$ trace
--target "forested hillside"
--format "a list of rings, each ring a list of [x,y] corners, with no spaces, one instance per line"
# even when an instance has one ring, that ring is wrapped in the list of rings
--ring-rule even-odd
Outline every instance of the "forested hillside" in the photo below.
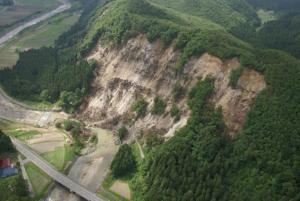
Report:
[[[212,0],[208,1],[204,0],[152,0],[150,1],[156,4],[161,5],[167,8],[171,8],[185,14],[195,16],[202,17],[206,19],[210,20],[223,26],[229,30],[242,24],[246,23],[250,26],[256,26],[259,22],[254,9],[246,2],[243,0],[226,0],[228,1]]]
[[[164,144],[151,148],[141,167],[137,168],[135,178],[131,181],[134,201],[168,200],[173,201],[263,201],[267,200],[278,201],[300,201],[300,103],[300,61],[291,55],[299,56],[297,49],[298,32],[297,25],[298,19],[292,15],[288,18],[283,18],[265,25],[260,31],[256,33],[257,19],[254,7],[242,0],[212,1],[197,0],[193,1],[153,0],[109,0],[101,7],[96,1],[86,10],[78,23],[58,40],[55,49],[34,50],[21,54],[21,59],[13,70],[0,71],[1,84],[13,95],[25,98],[30,97],[37,100],[49,96],[55,102],[60,95],[62,102],[76,106],[80,103],[71,98],[74,94],[79,93],[81,99],[86,92],[93,67],[84,60],[99,40],[107,47],[115,47],[124,44],[131,38],[143,33],[151,43],[159,39],[162,49],[173,45],[180,53],[175,67],[176,78],[182,78],[185,65],[193,56],[199,56],[206,52],[222,59],[239,58],[242,67],[255,69],[265,76],[267,87],[257,98],[240,133],[234,137],[229,137],[227,129],[223,121],[222,112],[207,101],[214,89],[213,79],[206,79],[198,82],[188,93],[188,104],[191,114],[186,126],[178,131],[176,135]],[[276,9],[282,4],[262,0],[265,4],[249,0],[248,2],[258,7]],[[289,24],[290,30],[279,30]],[[269,50],[269,46],[281,50]],[[289,6],[293,5],[291,0]]]
[[[14,1],[12,0],[0,0],[0,5],[7,6],[13,5],[14,3]]]
[[[269,10],[284,11],[290,12],[291,11],[299,11],[300,6],[300,2],[297,0],[245,0],[248,2],[252,5],[257,8],[261,8]]]

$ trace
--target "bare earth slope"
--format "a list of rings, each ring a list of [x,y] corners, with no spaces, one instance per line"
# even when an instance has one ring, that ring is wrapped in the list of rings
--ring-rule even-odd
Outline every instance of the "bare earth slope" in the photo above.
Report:
[[[117,48],[106,48],[99,44],[87,59],[94,59],[99,62],[100,66],[95,79],[92,84],[92,92],[80,109],[80,118],[87,120],[97,126],[108,128],[114,128],[121,122],[127,124],[132,121],[133,115],[131,111],[131,105],[141,96],[149,103],[147,111],[151,111],[155,96],[160,96],[167,103],[166,112],[163,116],[154,116],[149,113],[145,117],[131,124],[130,132],[139,135],[155,130],[169,136],[173,136],[175,130],[185,125],[189,112],[185,99],[176,104],[180,107],[182,113],[181,120],[175,124],[169,113],[174,102],[172,99],[172,90],[177,80],[180,80],[182,85],[188,90],[200,79],[210,76],[215,77],[215,92],[211,100],[217,107],[222,106],[224,118],[231,134],[235,134],[239,131],[252,102],[259,92],[263,90],[266,85],[263,76],[253,70],[245,70],[238,83],[237,89],[232,89],[228,84],[231,70],[240,67],[238,60],[234,59],[223,62],[219,59],[209,54],[205,54],[197,58],[191,59],[184,69],[184,75],[180,78],[176,77],[175,70],[175,65],[180,53],[172,47],[165,50],[162,49],[159,41],[151,44],[147,40],[145,36],[141,35],[128,41],[124,46]]]

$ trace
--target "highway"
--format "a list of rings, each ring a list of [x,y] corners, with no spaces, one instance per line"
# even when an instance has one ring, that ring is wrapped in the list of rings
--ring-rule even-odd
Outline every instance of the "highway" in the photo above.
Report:
[[[56,170],[52,165],[45,161],[37,154],[26,145],[24,144],[20,141],[16,139],[12,139],[13,143],[18,151],[22,154],[29,160],[31,161],[42,170],[47,174],[54,180],[62,185],[68,189],[72,192],[89,201],[104,201],[104,200],[100,198],[95,194],[89,191],[85,188],[79,184],[75,182],[65,175]]]

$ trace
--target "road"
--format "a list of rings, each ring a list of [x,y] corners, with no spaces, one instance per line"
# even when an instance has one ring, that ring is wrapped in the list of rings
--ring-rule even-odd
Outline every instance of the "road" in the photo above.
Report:
[[[56,170],[53,166],[46,162],[37,154],[33,152],[30,148],[25,145],[20,141],[16,139],[12,139],[13,142],[17,150],[47,174],[53,179],[57,182],[69,189],[70,191],[75,193],[81,197],[89,201],[104,201],[104,200],[100,198],[95,194],[87,190],[87,189],[75,182],[65,175]]]
[[[51,17],[55,15],[71,8],[71,4],[66,0],[64,0],[62,5],[55,9],[49,12],[31,20],[15,28],[7,33],[1,37],[0,38],[0,46],[12,38],[25,29],[34,25]]]
[[[54,112],[48,111],[39,111],[24,105],[23,104],[18,102],[7,96],[5,92],[0,88],[0,119],[4,119],[12,121],[20,122],[21,123],[32,124],[40,126],[43,126],[54,120],[54,115],[58,115],[60,114]]]

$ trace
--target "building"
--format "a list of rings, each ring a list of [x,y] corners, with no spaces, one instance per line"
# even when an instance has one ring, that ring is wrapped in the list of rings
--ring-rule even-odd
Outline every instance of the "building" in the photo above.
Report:
[[[0,160],[0,168],[7,168],[12,166],[11,160],[10,159],[6,159],[4,160]]]
[[[19,174],[18,173],[18,172],[17,168],[11,167],[6,168],[0,169],[0,178],[3,178],[11,176]]]

